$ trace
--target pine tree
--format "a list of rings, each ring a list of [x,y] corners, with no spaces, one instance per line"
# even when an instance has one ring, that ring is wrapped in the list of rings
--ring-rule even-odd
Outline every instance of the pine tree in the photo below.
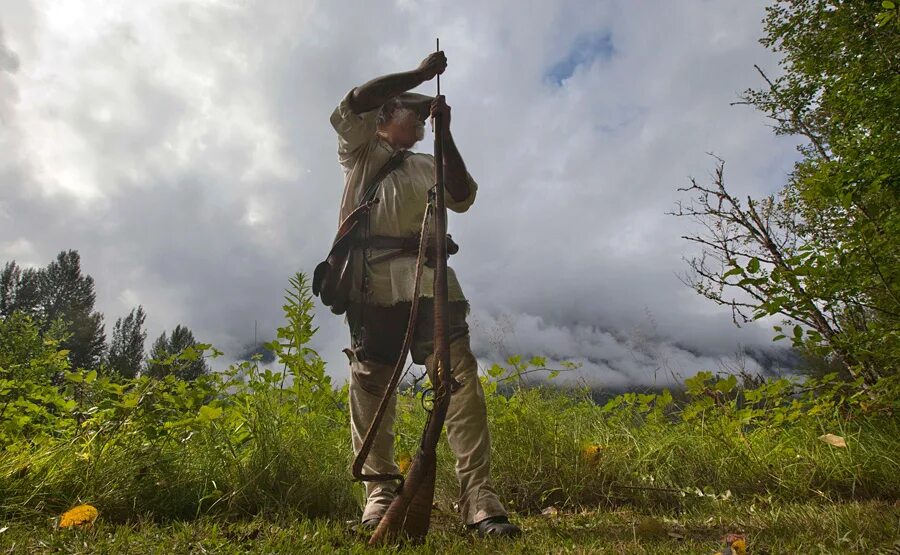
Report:
[[[34,318],[39,318],[40,294],[40,284],[42,277],[42,270],[27,268],[23,270],[14,261],[6,263],[0,275],[0,317],[6,317],[17,311],[22,312]]]
[[[174,354],[184,352],[187,348],[196,346],[198,343],[195,339],[192,332],[185,326],[178,325],[172,332],[169,344],[170,352]],[[190,361],[186,361],[179,365],[177,373],[180,378],[187,380],[191,380],[195,379],[201,375],[209,373],[209,368],[205,359],[199,356],[196,360]]]
[[[14,261],[5,264],[3,271],[0,274],[0,316],[5,317],[10,315],[15,309],[17,291],[19,282],[21,278],[21,270]]]
[[[169,374],[174,374],[178,377],[185,380],[193,380],[201,375],[209,373],[210,369],[205,359],[199,356],[194,360],[177,360],[173,363],[168,365],[161,363],[170,356],[182,354],[185,350],[198,344],[189,328],[178,324],[169,338],[164,331],[156,340],[151,350],[147,368],[147,374],[152,377],[161,378]]]
[[[94,369],[99,367],[105,350],[105,337],[102,314],[93,310],[95,301],[94,282],[91,276],[82,275],[80,264],[80,257],[77,251],[72,250],[60,252],[55,261],[50,263],[40,274],[39,286],[40,314],[43,329],[47,329],[55,320],[60,319],[66,323],[70,337],[63,342],[62,347],[69,350],[69,357],[72,368]]]
[[[144,345],[147,333],[143,327],[146,317],[142,305],[133,310],[124,318],[117,319],[110,344],[107,359],[107,365],[109,369],[125,378],[134,378],[139,374],[143,363],[144,353]]]
[[[170,356],[169,347],[169,342],[165,330],[154,342],[150,351],[146,368],[146,374],[151,377],[158,378],[162,378],[172,372],[172,366],[160,363]]]
[[[96,369],[100,365],[105,349],[105,337],[102,314],[94,311],[95,297],[93,277],[82,275],[78,251],[61,251],[56,260],[43,269],[21,268],[13,261],[6,264],[0,275],[0,316],[5,317],[17,311],[26,314],[38,323],[42,334],[46,333],[58,321],[63,322],[66,337],[61,346],[68,351],[72,368]]]

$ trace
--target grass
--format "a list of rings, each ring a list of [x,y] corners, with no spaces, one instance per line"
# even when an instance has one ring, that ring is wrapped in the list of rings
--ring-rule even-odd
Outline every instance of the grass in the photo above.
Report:
[[[900,539],[900,504],[877,501],[836,503],[832,504],[812,502],[784,503],[759,498],[752,500],[713,501],[684,513],[648,512],[624,508],[612,510],[587,510],[516,518],[525,532],[521,540],[480,540],[460,528],[455,515],[439,510],[434,515],[432,532],[424,544],[402,546],[401,553],[578,553],[693,554],[714,553],[726,533],[739,532],[746,536],[750,554],[819,553],[879,553]],[[308,519],[301,516],[263,517],[233,520],[207,517],[164,524],[142,519],[130,524],[112,524],[101,517],[93,528],[57,531],[50,522],[11,525],[0,534],[0,552],[15,553],[59,552],[74,553],[378,553],[395,552],[396,546],[373,550],[366,547],[365,538],[352,530],[347,522],[334,519]]]
[[[492,445],[493,476],[506,504],[521,512],[538,512],[549,505],[570,509],[601,504],[655,509],[662,508],[685,510],[709,496],[769,494],[782,501],[900,500],[900,456],[897,451],[900,423],[895,419],[875,418],[850,421],[810,418],[791,426],[748,428],[734,431],[730,416],[720,420],[710,417],[701,425],[674,419],[622,418],[623,409],[608,415],[589,400],[556,390],[533,389],[517,391],[511,398],[488,395]],[[455,482],[448,448],[438,454],[445,463],[438,471],[439,500],[451,503]],[[409,410],[399,426],[400,450],[414,444],[421,429],[417,411]],[[824,433],[838,433],[848,441],[847,449],[836,448],[818,439]],[[441,499],[441,492],[452,494]]]
[[[713,553],[727,533],[745,533],[752,553],[875,553],[897,540],[900,527],[900,427],[897,380],[888,382],[877,402],[860,395],[857,386],[827,377],[797,385],[781,379],[739,386],[736,378],[702,373],[686,381],[682,403],[669,394],[625,393],[600,406],[587,392],[516,386],[500,393],[497,378],[516,377],[545,361],[510,358],[508,370],[494,365],[483,382],[492,440],[492,476],[501,499],[526,531],[524,539],[502,542],[476,540],[461,528],[453,507],[458,493],[452,455],[444,442],[440,448],[432,533],[424,545],[403,547],[408,552],[473,553]],[[172,376],[119,381],[83,371],[66,372],[64,385],[19,390],[11,399],[34,414],[26,419],[11,410],[0,430],[0,552],[181,553],[370,552],[347,523],[360,516],[363,489],[349,480],[350,448],[346,387],[334,389],[324,372],[324,363],[303,345],[312,332],[306,305],[286,309],[293,326],[279,330],[278,355],[291,379],[249,361],[187,383]],[[417,447],[425,418],[419,399],[409,390],[399,398],[396,453],[400,459]],[[55,517],[82,502],[98,507],[101,516],[91,529],[55,530]],[[840,435],[846,443],[841,448],[823,441],[823,434]],[[10,368],[31,369],[45,363],[26,358]]]
[[[538,537],[560,533],[579,519],[565,516],[558,525],[534,516],[550,505],[568,516],[589,508],[605,536],[619,537],[607,515],[625,514],[697,519],[726,517],[763,518],[759,531],[813,514],[803,526],[831,538],[820,522],[854,523],[853,510],[880,523],[888,515],[896,515],[895,504],[900,497],[900,459],[897,452],[900,423],[893,417],[842,419],[807,417],[791,425],[730,428],[732,416],[717,418],[715,410],[698,423],[635,414],[624,407],[611,412],[574,393],[545,389],[520,389],[508,398],[493,392],[487,395],[492,440],[492,475],[503,502],[536,529]],[[305,412],[270,389],[259,389],[216,418],[161,435],[151,416],[131,413],[123,425],[113,416],[75,438],[19,445],[0,456],[0,527],[9,526],[4,543],[19,526],[46,527],[46,520],[81,502],[92,503],[102,511],[100,528],[140,523],[135,537],[143,537],[147,524],[199,519],[196,525],[176,525],[213,530],[214,523],[259,516],[277,523],[291,517],[301,527],[323,526],[321,534],[339,538],[342,521],[354,518],[360,510],[361,488],[349,481],[347,466],[351,458],[345,411],[332,403]],[[417,444],[425,415],[414,397],[401,397],[397,430],[397,455]],[[457,492],[451,452],[442,444],[435,501],[450,512]],[[818,439],[829,431],[846,437],[847,448],[836,448]],[[767,500],[761,517],[746,512],[762,499]],[[585,540],[574,527],[570,532],[580,546]],[[793,542],[783,530],[778,541]]]
[[[745,533],[752,553],[874,553],[900,538],[900,468],[897,451],[900,423],[891,418],[842,420],[809,418],[790,426],[749,428],[729,436],[712,414],[700,424],[669,418],[635,417],[623,408],[611,414],[576,393],[524,388],[508,398],[494,393],[487,396],[493,440],[493,474],[498,491],[527,534],[515,542],[479,541],[463,531],[453,510],[457,488],[449,449],[441,446],[433,531],[424,545],[404,547],[406,553],[713,553],[726,533]],[[87,448],[83,441],[52,441],[20,450],[7,450],[0,459],[0,504],[5,520],[0,522],[0,552],[175,553],[369,552],[363,538],[351,531],[348,521],[359,515],[361,489],[350,482],[345,469],[351,457],[340,409],[299,412],[289,403],[273,403],[268,390],[254,393],[241,408],[254,439],[233,441],[222,435],[228,421],[208,422],[172,440],[148,441],[146,424],[91,436]],[[398,423],[397,454],[416,443],[424,415],[415,398],[401,397]],[[95,504],[102,514],[91,530],[55,530],[53,517],[80,501]],[[848,448],[836,448],[818,439],[826,431],[845,436]]]

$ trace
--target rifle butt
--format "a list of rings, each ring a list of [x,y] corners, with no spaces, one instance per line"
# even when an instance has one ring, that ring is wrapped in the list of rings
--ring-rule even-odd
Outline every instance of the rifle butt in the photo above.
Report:
[[[429,530],[435,490],[436,468],[436,452],[427,453],[420,450],[412,462],[409,472],[402,488],[385,513],[369,541],[369,545],[381,545],[403,537],[414,542],[422,542]]]

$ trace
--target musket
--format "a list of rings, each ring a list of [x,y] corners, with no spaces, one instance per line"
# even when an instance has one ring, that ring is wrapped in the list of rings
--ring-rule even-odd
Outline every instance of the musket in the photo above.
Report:
[[[428,417],[418,451],[413,459],[406,478],[370,539],[371,546],[395,539],[402,534],[414,541],[421,541],[428,533],[435,489],[437,456],[436,451],[450,403],[451,389],[448,313],[447,268],[447,247],[445,239],[447,226],[444,193],[445,187],[443,157],[444,136],[446,127],[441,114],[434,115],[435,220],[435,258],[433,290],[434,300],[434,329],[433,382],[434,396],[433,407]],[[440,95],[440,75],[437,75],[437,94]],[[440,51],[438,38],[436,50]]]

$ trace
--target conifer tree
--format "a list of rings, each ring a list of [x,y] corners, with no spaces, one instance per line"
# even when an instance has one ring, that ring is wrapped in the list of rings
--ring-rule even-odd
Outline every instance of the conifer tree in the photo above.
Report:
[[[124,318],[117,319],[110,344],[107,359],[107,365],[110,370],[126,378],[134,378],[139,374],[143,364],[144,354],[144,345],[147,334],[144,325],[146,315],[141,305],[134,309]]]
[[[72,368],[95,369],[99,367],[105,351],[105,337],[102,314],[94,311],[95,295],[93,277],[82,274],[78,251],[71,250],[60,252],[55,261],[50,263],[41,273],[39,283],[39,314],[43,329],[47,329],[55,320],[65,321],[69,336],[61,345],[69,351],[69,357]]]
[[[13,261],[6,263],[0,275],[0,317],[6,317],[15,312],[21,312],[29,316],[37,323],[42,334],[61,322],[64,333],[67,337],[60,346],[68,351],[72,368],[95,369],[99,367],[105,351],[105,337],[102,314],[94,310],[95,299],[94,282],[91,276],[82,274],[78,251],[61,251],[54,262],[41,269],[21,268]]]
[[[147,374],[153,377],[161,378],[169,374],[174,374],[181,379],[192,380],[210,371],[207,361],[199,356],[193,360],[177,360],[169,364],[162,364],[165,360],[173,355],[183,354],[189,347],[195,347],[198,343],[195,339],[192,332],[185,326],[177,325],[170,336],[164,332],[157,338],[152,346],[147,367]]]

